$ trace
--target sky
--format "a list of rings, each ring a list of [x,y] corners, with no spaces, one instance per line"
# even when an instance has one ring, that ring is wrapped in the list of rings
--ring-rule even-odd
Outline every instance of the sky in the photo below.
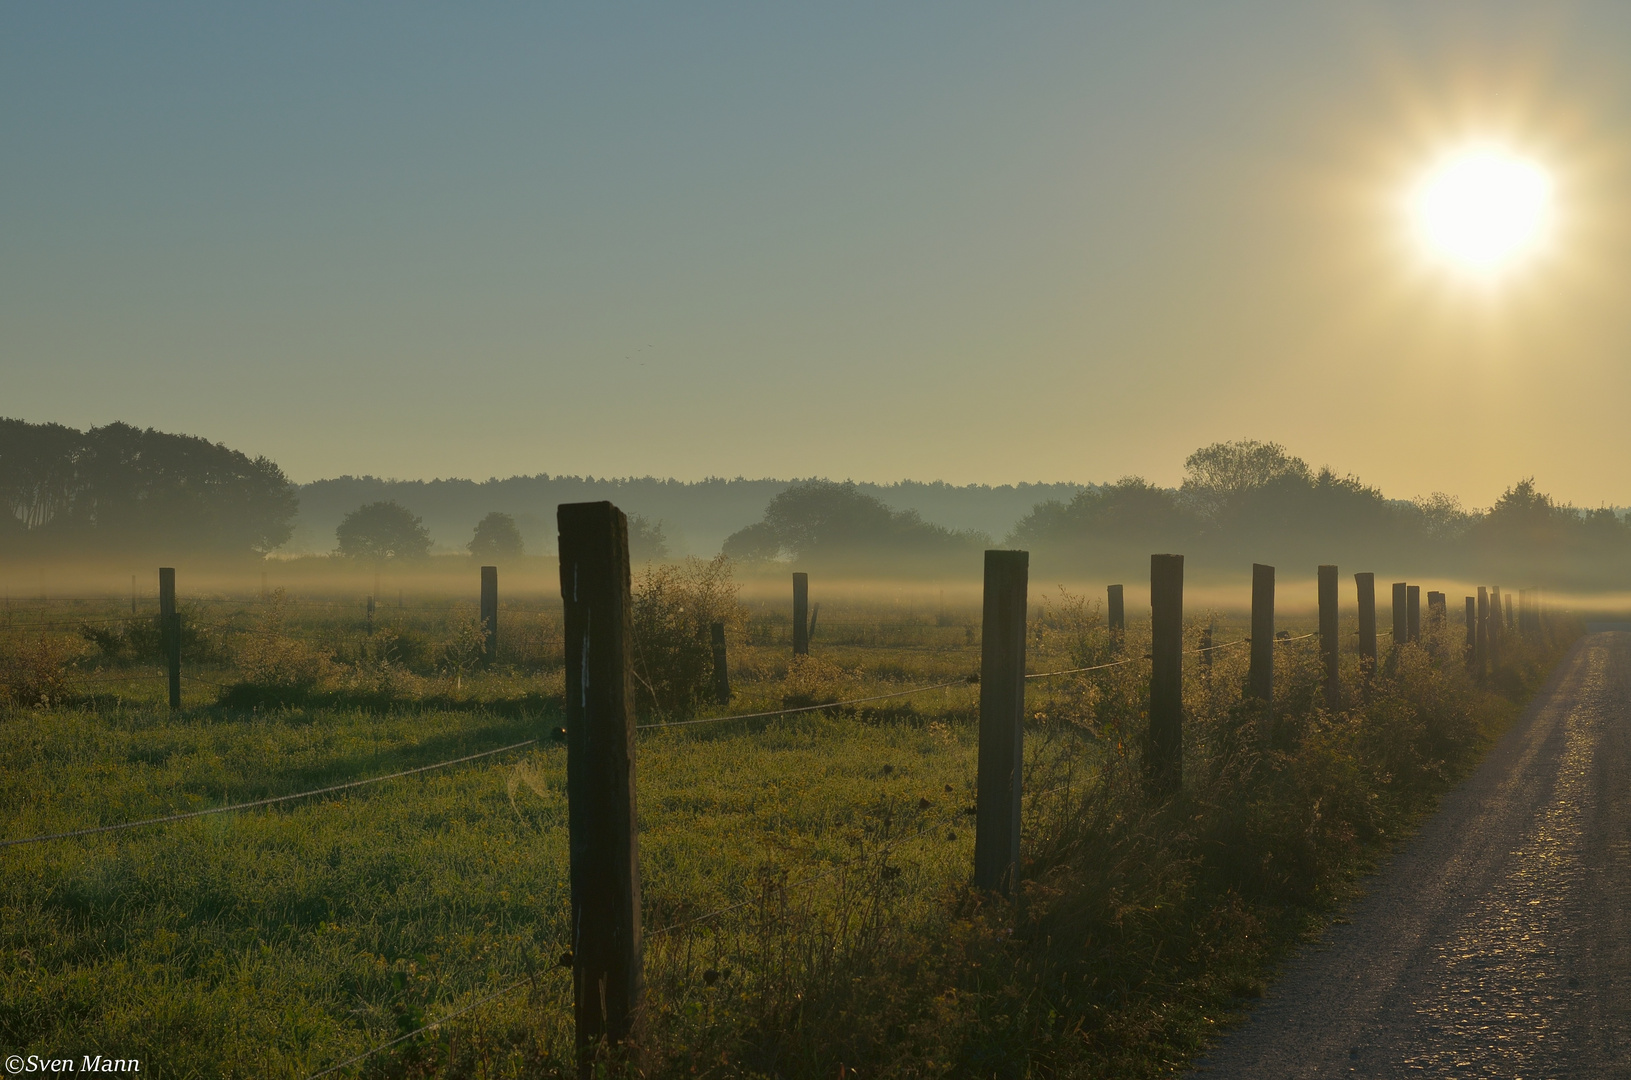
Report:
[[[350,473],[409,478],[558,474],[1098,482],[1130,474],[1175,484],[1190,450],[1221,439],[1268,439],[1403,498],[1443,490],[1481,507],[1522,476],[1576,505],[1631,504],[1631,205],[1631,3],[1219,3],[1000,4],[13,4],[0,8],[0,415],[83,426],[118,421],[202,435],[275,460],[298,482]],[[1495,139],[1543,163],[1556,183],[1557,228],[1546,250],[1493,284],[1426,261],[1404,225],[1403,192],[1447,148]]]

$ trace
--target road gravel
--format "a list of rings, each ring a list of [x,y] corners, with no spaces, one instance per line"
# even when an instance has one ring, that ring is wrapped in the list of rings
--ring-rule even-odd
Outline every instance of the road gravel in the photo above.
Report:
[[[1375,878],[1348,918],[1287,967],[1263,1003],[1197,1067],[1204,1080],[1228,1078],[1397,1077],[1631,1077],[1631,700],[1631,631],[1590,632],[1561,663],[1546,687],[1471,778],[1445,798],[1439,811]]]

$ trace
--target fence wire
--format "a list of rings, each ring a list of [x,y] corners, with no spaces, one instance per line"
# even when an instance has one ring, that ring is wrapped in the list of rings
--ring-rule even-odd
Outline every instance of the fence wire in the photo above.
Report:
[[[853,699],[786,708],[765,712],[652,723],[637,725],[637,730],[664,728],[738,720],[770,718],[793,714],[854,705],[908,696],[949,687],[973,684],[978,680],[974,677],[964,676],[956,679],[894,692]]]
[[[483,1005],[512,993],[535,980],[535,973],[529,973],[484,996],[457,1008],[433,1021],[320,1071],[308,1075],[304,1080],[316,1080],[362,1062],[375,1055],[423,1034],[430,1032]],[[784,886],[788,890],[799,889],[831,877],[843,870],[870,860],[884,857],[905,843],[938,834],[920,830],[917,834],[898,838],[881,846],[877,849],[833,865],[820,872],[808,875]],[[643,939],[650,940],[679,931],[753,904],[757,898],[749,897],[742,900],[644,934]],[[956,816],[940,815],[939,825],[955,824]]]
[[[162,816],[135,821],[0,841],[1,848],[117,831],[260,807],[357,788],[407,776],[443,768],[507,752],[537,743],[538,739],[534,738],[503,747],[376,777],[366,778],[313,790],[224,806]]]

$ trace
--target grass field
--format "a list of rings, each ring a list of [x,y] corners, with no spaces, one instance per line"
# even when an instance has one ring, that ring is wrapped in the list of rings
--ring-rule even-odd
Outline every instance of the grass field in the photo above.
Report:
[[[1175,802],[1152,802],[1136,779],[1145,665],[1033,682],[1028,696],[1026,882],[1013,906],[969,895],[977,688],[960,686],[862,707],[647,731],[639,739],[639,793],[648,1001],[637,1068],[649,1075],[1085,1075],[1167,1075],[1260,988],[1274,959],[1333,908],[1354,876],[1469,764],[1548,665],[1553,649],[1516,649],[1494,693],[1412,646],[1368,697],[1348,656],[1349,711],[1335,718],[1315,710],[1311,641],[1282,648],[1278,725],[1266,734],[1239,707],[1245,648],[1186,657],[1187,789]],[[13,611],[11,657],[54,635],[63,682],[47,706],[10,706],[0,720],[0,839],[83,828],[319,788],[535,739],[520,751],[316,799],[126,831],[0,849],[0,1050],[135,1057],[158,1076],[309,1076],[503,990],[445,1025],[346,1068],[341,1075],[547,1075],[572,1071],[566,887],[564,752],[552,734],[561,721],[558,607],[506,608],[496,671],[460,662],[471,610],[452,602],[377,612],[372,635],[355,607],[286,599],[274,632],[327,662],[328,695],[291,706],[232,708],[214,704],[272,632],[259,598],[186,604],[194,643],[184,709],[170,714],[140,646],[106,648],[76,624],[115,628],[113,604]],[[968,675],[979,667],[976,613],[863,605],[824,609],[810,661],[791,663],[785,616],[751,607],[733,633],[734,713],[877,694]],[[1033,622],[1031,671],[1073,666],[1108,647],[1093,610],[1056,599]],[[1239,623],[1221,619],[1216,641],[1239,639]]]

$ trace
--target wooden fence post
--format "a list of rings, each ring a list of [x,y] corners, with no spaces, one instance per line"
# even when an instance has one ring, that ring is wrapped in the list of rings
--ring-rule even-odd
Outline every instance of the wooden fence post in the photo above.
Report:
[[[1391,612],[1392,618],[1392,644],[1396,648],[1408,641],[1408,585],[1403,582],[1395,582],[1391,586],[1392,604]]]
[[[1362,669],[1367,676],[1374,674],[1378,662],[1374,578],[1373,572],[1355,573],[1358,604],[1359,648]]]
[[[1490,673],[1500,665],[1503,641],[1501,617],[1502,603],[1499,586],[1489,588],[1488,605],[1485,619],[1486,625],[1487,657]]]
[[[1252,564],[1252,605],[1250,639],[1250,664],[1248,678],[1248,693],[1262,702],[1266,708],[1272,704],[1274,637],[1275,570],[1273,566]]]
[[[180,618],[176,600],[175,568],[162,566],[159,571],[160,635],[166,668],[169,708],[178,710],[181,705],[181,679],[180,675],[181,633]]]
[[[803,572],[794,572],[793,576],[793,651],[795,655],[807,655],[809,650],[808,623],[808,574]]]
[[[1120,584],[1112,584],[1107,587],[1107,626],[1110,631],[1120,633],[1125,631],[1124,587]]]
[[[1019,855],[1023,762],[1023,730],[1028,569],[1028,551],[985,551],[974,867],[974,887],[1005,894],[1013,888]]]
[[[713,678],[716,703],[722,706],[728,704],[732,696],[730,686],[728,669],[724,622],[711,622],[710,628],[713,668]]]
[[[1419,642],[1421,637],[1421,626],[1420,609],[1421,591],[1419,585],[1408,585],[1407,590],[1407,640],[1414,643]]]
[[[1340,691],[1338,662],[1339,648],[1338,603],[1338,568],[1334,565],[1320,565],[1318,569],[1319,632],[1325,672],[1325,701],[1328,709],[1335,711],[1340,705]]]
[[[1514,615],[1512,595],[1509,591],[1504,597],[1505,617],[1505,629],[1512,632],[1515,629],[1514,622]]]
[[[1154,553],[1151,557],[1151,676],[1146,771],[1155,787],[1166,792],[1178,791],[1182,783],[1182,733],[1183,555]]]
[[[1465,612],[1466,630],[1465,653],[1466,661],[1469,668],[1475,668],[1477,661],[1478,651],[1476,646],[1477,638],[1476,626],[1477,622],[1475,597],[1467,596],[1465,600]]]
[[[632,611],[626,516],[609,502],[562,504],[558,507],[559,558],[565,627],[566,711],[572,949],[576,1037],[580,1074],[587,1078],[603,1044],[619,1044],[631,1035],[643,990],[640,884],[636,824],[635,724],[631,660]]]
[[[1476,627],[1474,671],[1478,678],[1482,679],[1487,669],[1489,647],[1488,618],[1489,605],[1487,588],[1480,586],[1477,590],[1477,598]]]
[[[491,664],[496,658],[498,610],[498,579],[496,566],[481,566],[480,571],[480,619],[483,636],[482,660],[486,664]]]

